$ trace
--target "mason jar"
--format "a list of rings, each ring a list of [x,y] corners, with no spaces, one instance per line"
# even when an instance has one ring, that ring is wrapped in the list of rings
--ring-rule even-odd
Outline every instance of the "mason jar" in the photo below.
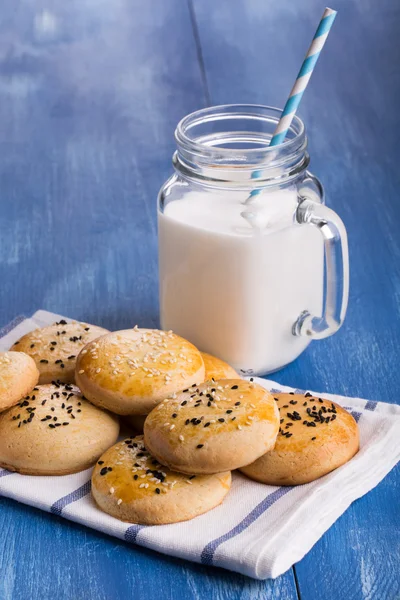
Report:
[[[266,374],[280,369],[298,357],[312,340],[324,338],[336,332],[344,321],[348,301],[349,269],[346,230],[339,216],[325,205],[322,184],[308,169],[310,160],[304,124],[298,117],[294,118],[284,142],[277,146],[268,146],[282,110],[259,105],[227,105],[207,108],[188,115],[178,124],[175,134],[177,149],[173,156],[174,173],[161,188],[158,199],[160,308],[161,327],[187,338],[201,350],[222,358],[243,374]]]

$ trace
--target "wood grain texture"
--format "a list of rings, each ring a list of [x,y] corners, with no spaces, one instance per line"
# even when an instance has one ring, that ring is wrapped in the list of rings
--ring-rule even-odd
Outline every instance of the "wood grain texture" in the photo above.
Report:
[[[181,117],[207,103],[190,10],[184,0],[15,0],[3,0],[0,18],[0,257],[1,294],[0,321],[3,325],[19,313],[30,314],[40,307],[116,329],[134,325],[154,326],[158,324],[157,279],[156,198],[159,187],[171,172],[171,158],[174,147],[173,130]],[[0,499],[0,600],[104,600],[166,598],[241,600],[271,599],[294,600],[298,598],[292,570],[275,582],[256,582],[242,576],[181,561],[137,548],[5,499]]]
[[[400,23],[400,4],[385,0],[377,4],[370,0],[337,0],[333,8],[338,9],[338,16],[302,102],[299,112],[308,130],[312,170],[325,185],[328,204],[344,219],[349,235],[351,282],[349,309],[344,328],[332,338],[314,343],[298,360],[274,376],[277,381],[303,388],[394,402],[399,402],[400,304],[400,205],[398,201],[400,120],[398,110],[400,86],[398,30]],[[322,11],[322,5],[315,0],[299,3],[285,0],[275,3],[252,0],[195,0],[194,6],[210,98],[213,104],[244,102],[283,106]],[[355,503],[295,568],[301,599],[398,599],[400,582],[398,563],[400,540],[398,489],[400,482],[400,470],[398,466],[375,491]]]

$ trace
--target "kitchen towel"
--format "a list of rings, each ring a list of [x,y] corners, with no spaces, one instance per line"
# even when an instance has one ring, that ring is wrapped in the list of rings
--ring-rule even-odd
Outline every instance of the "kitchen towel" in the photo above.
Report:
[[[222,504],[213,510],[190,521],[170,525],[150,526],[123,523],[99,510],[93,502],[90,491],[91,469],[73,475],[52,477],[36,477],[17,474],[0,468],[0,494],[114,536],[132,544],[138,544],[166,554],[209,565],[219,566],[259,579],[276,578],[302,558],[351,503],[375,487],[396,464],[400,456],[400,406],[319,392],[315,394],[334,401],[352,413],[360,427],[360,451],[350,462],[331,473],[311,483],[295,487],[275,487],[254,482],[239,473],[233,473],[232,489]],[[19,317],[0,331],[0,351],[7,350],[19,338],[30,330],[48,325],[64,317],[40,310],[30,318]],[[305,391],[280,385],[270,380],[257,378],[257,382],[273,392],[290,391],[301,393]]]

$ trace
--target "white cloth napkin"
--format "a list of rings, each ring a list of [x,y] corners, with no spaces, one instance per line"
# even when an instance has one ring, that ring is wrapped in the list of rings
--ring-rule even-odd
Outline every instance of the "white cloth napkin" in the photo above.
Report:
[[[23,476],[0,469],[0,494],[36,507],[133,543],[164,553],[204,564],[222,567],[259,579],[276,578],[301,559],[350,504],[376,486],[396,464],[400,456],[400,408],[396,405],[326,394],[317,393],[340,404],[350,411],[359,423],[361,447],[359,453],[347,464],[328,475],[312,483],[295,487],[274,487],[253,482],[238,473],[234,473],[232,488],[222,505],[209,512],[190,521],[172,525],[150,526],[123,523],[99,510],[93,503],[90,492],[91,469],[70,476],[48,477]],[[38,311],[29,319],[19,317],[0,331],[0,350],[6,350],[22,335],[35,328],[50,324],[63,317],[44,311]],[[270,380],[257,379],[258,383],[273,391],[302,391],[279,385]]]

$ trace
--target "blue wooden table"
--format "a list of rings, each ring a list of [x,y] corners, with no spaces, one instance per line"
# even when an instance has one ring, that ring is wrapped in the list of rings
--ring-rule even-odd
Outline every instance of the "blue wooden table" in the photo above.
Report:
[[[149,327],[158,325],[157,284],[156,195],[160,186],[170,173],[174,126],[183,115],[209,104],[244,102],[282,106],[324,6],[315,0],[80,0],[2,0],[0,16],[0,326],[16,316],[43,308],[115,329],[139,323]],[[391,0],[335,0],[339,15],[299,112],[307,124],[313,170],[326,186],[328,203],[342,216],[350,235],[351,289],[348,316],[343,330],[330,339],[314,343],[302,357],[275,376],[278,381],[300,387],[396,402],[400,391],[400,217],[399,188],[400,4]],[[399,551],[399,503],[400,469],[394,470],[374,491],[353,504],[299,564],[275,581],[259,582],[232,573],[180,561],[134,547],[5,499],[0,499],[0,600],[103,600],[169,598],[219,599],[392,600],[400,598]]]

